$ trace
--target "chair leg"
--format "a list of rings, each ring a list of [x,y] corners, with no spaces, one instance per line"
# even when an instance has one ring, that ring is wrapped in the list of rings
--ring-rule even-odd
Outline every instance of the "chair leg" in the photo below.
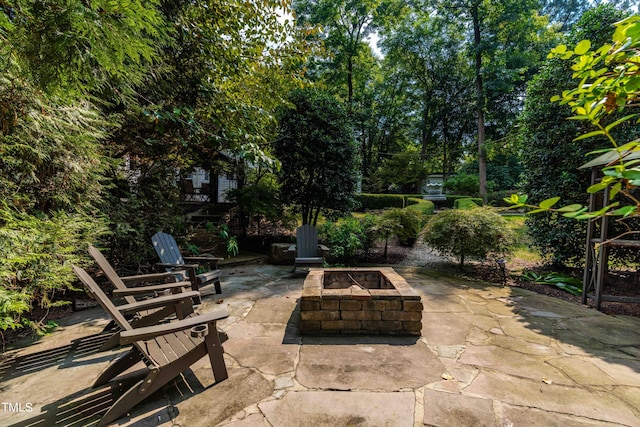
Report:
[[[104,384],[116,376],[137,363],[142,360],[142,356],[139,350],[133,347],[128,351],[114,359],[94,382],[93,387],[96,387]]]
[[[221,294],[222,292],[221,287],[221,283],[219,279],[215,279],[214,281],[215,291],[216,294]]]
[[[217,330],[215,322],[213,322],[208,325],[209,331],[205,338],[205,342],[213,373],[216,383],[220,382],[228,378],[228,374],[224,360],[224,353],[220,338],[220,335]]]
[[[112,336],[104,342],[98,350],[100,352],[106,351],[116,347],[119,346],[120,338],[120,332],[119,331],[115,333]]]
[[[146,379],[142,379],[130,388],[119,398],[114,403],[107,411],[98,423],[98,427],[107,426],[120,417],[133,407],[151,394],[153,392],[143,393],[145,394],[138,393],[138,390],[143,384]]]

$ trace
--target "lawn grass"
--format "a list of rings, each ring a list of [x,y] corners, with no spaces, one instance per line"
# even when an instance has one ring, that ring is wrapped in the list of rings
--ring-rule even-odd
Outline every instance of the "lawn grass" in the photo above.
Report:
[[[528,228],[525,223],[526,215],[522,214],[522,215],[516,214],[518,215],[504,215],[504,217],[512,228],[515,234],[516,242],[513,250],[511,256],[512,259],[520,259],[529,262],[540,262],[542,258],[538,251],[532,247],[531,238],[529,235]]]

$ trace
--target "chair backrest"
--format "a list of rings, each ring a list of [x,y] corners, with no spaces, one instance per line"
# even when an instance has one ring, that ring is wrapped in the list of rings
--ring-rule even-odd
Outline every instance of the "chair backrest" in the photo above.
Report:
[[[300,258],[313,257],[317,257],[318,247],[318,233],[316,228],[309,224],[305,224],[296,229],[296,256]]]
[[[111,283],[116,289],[127,289],[127,287],[107,260],[99,250],[93,246],[89,245],[88,251],[108,279]],[[127,303],[132,303],[137,302],[133,296],[125,296],[124,298]]]
[[[158,232],[152,236],[152,243],[162,263],[173,264],[183,264],[185,263],[179,248],[173,236],[163,232]]]
[[[154,248],[162,263],[178,265],[185,263],[180,250],[173,236],[163,232],[158,232],[152,236],[152,241]],[[186,273],[176,274],[176,280],[181,281],[190,280]],[[171,268],[167,268],[167,271],[171,271]]]
[[[85,286],[89,294],[98,301],[98,302],[118,326],[123,330],[132,330],[132,327],[122,314],[117,309],[111,300],[106,295],[89,274],[83,269],[77,266],[73,265],[73,269],[76,275]]]

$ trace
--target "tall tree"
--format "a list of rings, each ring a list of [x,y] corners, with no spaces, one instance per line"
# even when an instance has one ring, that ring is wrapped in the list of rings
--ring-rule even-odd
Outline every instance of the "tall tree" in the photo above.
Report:
[[[535,0],[518,1],[512,0],[489,1],[485,0],[445,0],[438,3],[439,10],[453,20],[466,19],[469,47],[468,51],[474,67],[476,120],[477,124],[477,151],[480,185],[480,194],[486,201],[487,191],[486,166],[486,133],[487,113],[491,119],[491,123],[497,123],[506,117],[513,119],[517,109],[511,108],[522,96],[526,78],[535,72],[535,65],[542,56],[549,41],[546,35],[546,20],[540,18],[536,12],[538,4]],[[503,111],[497,111],[497,106],[506,107],[512,109],[506,116]]]
[[[281,110],[280,118],[280,136],[274,144],[274,153],[282,165],[278,175],[281,186],[281,196],[283,201],[297,206],[302,214],[302,223],[315,225],[321,212],[348,212],[354,205],[353,195],[356,189],[357,175],[357,152],[352,129],[346,110],[343,105],[330,95],[313,89],[293,91],[290,98],[292,107]]]
[[[362,50],[368,50],[367,38],[381,22],[390,17],[398,18],[401,14],[402,6],[401,2],[388,2],[384,3],[380,0],[294,0],[294,8],[300,25],[320,25],[322,29],[320,35],[329,54],[328,63],[320,58],[316,58],[319,62],[318,66],[326,73],[327,80],[346,88],[346,94],[339,95],[350,104],[354,101],[354,78],[358,57]]]
[[[415,11],[413,20],[398,27],[395,32],[384,40],[382,44],[385,54],[385,64],[406,82],[406,90],[412,107],[418,116],[416,138],[420,146],[420,157],[424,161],[431,157],[439,157],[440,167],[434,171],[446,172],[447,164],[451,162],[453,152],[457,151],[457,156],[461,155],[460,145],[470,130],[467,125],[473,118],[469,116],[470,96],[471,70],[465,57],[461,52],[464,45],[459,25],[447,21],[439,16],[433,16],[428,12]]]

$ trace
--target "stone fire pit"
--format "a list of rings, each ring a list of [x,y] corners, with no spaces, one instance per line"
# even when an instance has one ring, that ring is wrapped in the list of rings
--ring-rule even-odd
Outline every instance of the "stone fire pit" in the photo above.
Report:
[[[343,334],[347,335],[361,334],[420,335],[422,327],[422,313],[423,307],[420,296],[403,278],[390,267],[372,268],[312,268],[304,282],[301,303],[301,316],[300,333],[305,334]]]

